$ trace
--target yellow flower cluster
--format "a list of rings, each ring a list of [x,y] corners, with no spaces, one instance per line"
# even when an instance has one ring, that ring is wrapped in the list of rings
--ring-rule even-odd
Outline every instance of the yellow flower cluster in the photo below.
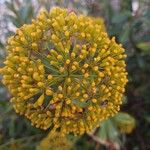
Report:
[[[122,96],[125,90],[124,88],[127,82],[127,75],[124,58],[126,57],[124,50],[121,45],[115,42],[115,38],[109,39],[104,27],[103,21],[100,19],[96,19],[82,15],[78,16],[73,12],[69,12],[65,9],[57,8],[53,8],[50,12],[42,11],[36,19],[32,20],[32,24],[23,26],[17,30],[16,35],[11,37],[8,41],[8,55],[5,62],[5,67],[1,69],[1,74],[3,74],[3,82],[9,89],[13,97],[11,101],[17,113],[24,115],[38,128],[47,129],[51,127],[54,130],[58,130],[63,134],[73,133],[76,134],[82,134],[91,130],[97,126],[99,122],[112,116],[118,112],[122,103]]]
[[[61,135],[57,132],[51,134],[50,132],[47,136],[47,137],[42,140],[38,148],[40,150],[71,150],[72,144],[68,139],[67,141],[67,138],[60,136]]]

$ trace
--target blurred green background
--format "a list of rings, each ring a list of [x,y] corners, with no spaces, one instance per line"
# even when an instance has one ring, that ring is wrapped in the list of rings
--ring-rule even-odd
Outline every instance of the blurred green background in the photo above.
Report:
[[[83,135],[82,137],[74,137],[69,134],[68,138],[73,141],[73,149],[78,150],[106,150],[104,149],[113,150],[146,150],[150,149],[150,115],[149,111],[150,107],[150,37],[150,0],[74,0],[0,0],[0,66],[3,66],[3,62],[7,54],[5,50],[7,38],[11,35],[13,35],[16,29],[26,23],[27,24],[31,22],[32,18],[35,18],[41,8],[45,8],[48,10],[55,6],[64,7],[74,11],[78,14],[83,14],[97,17],[99,16],[104,18],[105,24],[110,37],[115,36],[117,41],[118,42],[123,44],[123,46],[126,50],[127,57],[126,61],[127,65],[129,83],[126,88],[126,91],[120,113],[114,117],[102,123],[101,127],[94,130],[93,133]],[[37,149],[40,142],[46,135],[48,131],[42,131],[31,126],[29,121],[23,117],[16,114],[13,109],[9,101],[10,97],[9,93],[0,81],[0,150],[31,150]],[[125,131],[133,127],[134,129],[130,134],[126,134]],[[123,131],[120,129],[123,128]]]

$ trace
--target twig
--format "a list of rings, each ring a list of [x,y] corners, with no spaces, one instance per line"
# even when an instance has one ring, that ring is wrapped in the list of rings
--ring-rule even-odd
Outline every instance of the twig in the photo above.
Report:
[[[97,143],[95,149],[95,150],[99,150],[100,146],[100,143]]]
[[[108,141],[102,140],[96,136],[90,133],[87,134],[95,141],[101,145],[104,145],[107,149],[112,150],[120,150],[120,146],[116,143],[113,143]]]

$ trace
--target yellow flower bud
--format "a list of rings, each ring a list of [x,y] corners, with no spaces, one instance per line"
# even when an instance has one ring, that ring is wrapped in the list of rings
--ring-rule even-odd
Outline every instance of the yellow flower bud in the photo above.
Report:
[[[35,104],[36,107],[36,105],[41,106],[43,104],[45,97],[43,93],[38,99]]]
[[[36,43],[32,43],[32,49],[37,50],[38,49],[38,45]]]
[[[92,102],[95,103],[97,102],[97,99],[92,99]]]
[[[70,60],[68,58],[66,61],[66,64],[70,64]]]
[[[63,94],[58,94],[58,98],[61,98],[59,99],[63,98]]]
[[[52,80],[53,76],[52,75],[48,75],[47,79],[48,77],[48,80]]]
[[[51,95],[53,94],[53,91],[49,89],[46,90],[46,95],[50,96]]]

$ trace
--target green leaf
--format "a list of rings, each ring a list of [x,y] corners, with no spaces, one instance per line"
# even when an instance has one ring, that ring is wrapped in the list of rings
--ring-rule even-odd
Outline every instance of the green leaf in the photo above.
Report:
[[[128,29],[124,30],[124,32],[122,33],[120,37],[120,41],[121,43],[125,43],[128,39],[130,32],[130,28],[126,28]]]
[[[125,124],[129,122],[134,122],[135,120],[132,116],[127,113],[120,112],[114,116],[113,119],[117,125],[118,124],[121,123],[121,124],[125,123]]]
[[[99,139],[106,140],[115,141],[119,141],[118,136],[119,134],[115,125],[116,124],[114,124],[112,119],[109,119],[103,122],[102,123],[97,133],[97,136],[101,138]]]
[[[129,11],[124,11],[126,12],[119,13],[115,15],[114,16],[112,20],[113,23],[124,23],[122,22],[127,21],[127,18],[128,20],[130,16],[131,18],[131,12]]]
[[[23,24],[21,23],[20,22],[17,16],[7,15],[5,15],[5,17],[10,19],[10,20],[13,24],[14,26],[19,27]]]
[[[23,21],[21,22],[28,23],[30,22],[32,17],[33,17],[33,10],[32,6],[27,6],[20,8],[19,12],[18,12],[21,20]]]
[[[12,11],[12,13],[16,14],[17,12],[14,6],[14,2],[12,1],[8,2],[7,0],[5,3],[5,4],[7,8],[11,11]]]
[[[150,53],[150,42],[141,42],[137,44],[137,47],[141,49],[142,51],[146,53]]]
[[[97,133],[97,136],[101,138],[99,139],[106,140],[107,140],[108,136],[107,138],[107,135],[106,122],[106,121],[102,123]]]
[[[4,44],[0,41],[0,48],[4,48]]]
[[[110,118],[108,121],[107,119],[107,124],[106,125],[107,131],[108,139],[112,141],[118,141],[118,133],[116,128],[112,120]]]

